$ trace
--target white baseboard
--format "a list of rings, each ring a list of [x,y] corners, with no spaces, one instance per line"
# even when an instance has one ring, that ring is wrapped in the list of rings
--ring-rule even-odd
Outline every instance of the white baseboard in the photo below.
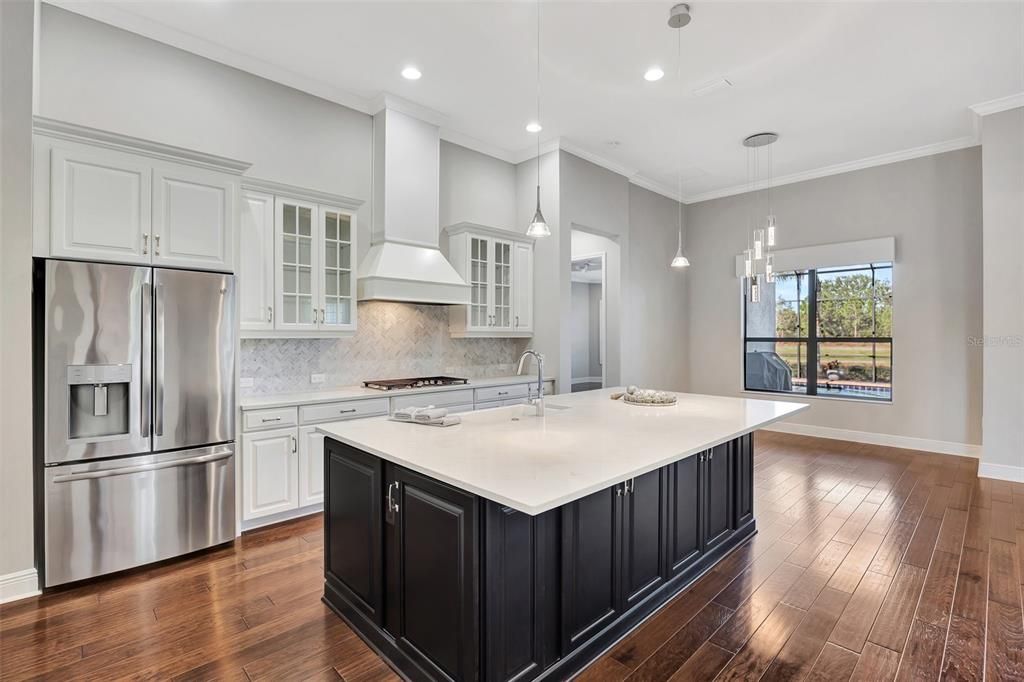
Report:
[[[776,423],[764,428],[764,430],[855,442],[969,457],[980,458],[982,446],[971,444],[919,438],[879,433],[791,423]]]
[[[0,603],[5,603],[41,594],[36,569],[24,570],[0,576]]]
[[[1013,482],[1024,483],[1024,467],[987,463],[980,463],[978,473],[979,477],[1003,480]]]
[[[598,376],[596,377],[580,377],[572,378],[571,381],[572,384],[588,383],[600,383],[603,381],[602,377]]]
[[[244,533],[266,526],[323,512],[324,507],[322,503],[266,516],[242,521],[241,526],[241,532]]]

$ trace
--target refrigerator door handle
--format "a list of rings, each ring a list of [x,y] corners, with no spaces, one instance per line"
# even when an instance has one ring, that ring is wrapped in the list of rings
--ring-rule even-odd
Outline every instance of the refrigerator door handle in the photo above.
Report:
[[[207,463],[225,459],[232,456],[233,452],[229,451],[206,455],[202,455],[185,459],[181,459],[142,465],[124,467],[113,469],[82,472],[53,476],[52,483],[64,483],[82,480],[103,478],[151,471],[188,465]]]
[[[148,280],[142,283],[141,312],[141,330],[142,348],[140,404],[140,430],[142,437],[150,438],[152,405],[151,395],[152,387],[152,371],[151,367],[152,349],[152,321],[153,299],[152,285]]]
[[[153,291],[153,314],[155,322],[155,332],[153,342],[154,349],[153,358],[154,388],[154,435],[163,436],[164,379],[163,345],[160,341],[164,339],[165,330],[164,315],[160,300],[163,284],[156,284]]]

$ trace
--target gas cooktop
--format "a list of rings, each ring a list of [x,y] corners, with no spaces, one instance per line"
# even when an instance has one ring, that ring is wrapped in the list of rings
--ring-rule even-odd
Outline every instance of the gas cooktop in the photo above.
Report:
[[[369,388],[388,391],[392,390],[440,386],[460,385],[467,384],[468,380],[464,378],[460,378],[444,376],[434,376],[430,377],[420,377],[400,379],[374,380],[362,382],[364,387]]]

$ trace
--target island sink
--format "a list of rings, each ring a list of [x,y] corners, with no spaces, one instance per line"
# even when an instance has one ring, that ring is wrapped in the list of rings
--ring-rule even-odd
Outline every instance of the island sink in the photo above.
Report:
[[[679,394],[675,407],[643,409],[608,400],[611,389],[558,397],[566,407],[556,419],[524,417],[514,425],[497,410],[468,414],[460,426],[441,429],[378,420],[325,424],[325,602],[403,675],[413,680],[566,680],[756,532],[753,510],[753,430],[805,408],[799,404]]]

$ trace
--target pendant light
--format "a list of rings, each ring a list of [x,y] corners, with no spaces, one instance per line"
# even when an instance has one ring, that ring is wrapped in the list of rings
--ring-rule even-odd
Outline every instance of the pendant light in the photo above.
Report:
[[[679,146],[680,160],[678,179],[679,192],[677,197],[678,209],[678,244],[677,251],[670,264],[672,268],[685,268],[691,265],[683,253],[682,244],[683,222],[683,206],[682,202],[683,180],[683,159],[684,155],[683,146],[684,133],[683,126],[683,118],[680,114]],[[682,85],[681,72],[682,63],[681,54],[681,29],[690,22],[689,5],[681,4],[673,7],[670,11],[668,25],[677,31],[677,71],[676,76],[678,84]]]
[[[551,231],[542,213],[540,199],[540,181],[541,167],[540,134],[539,129],[537,133],[537,159],[536,211],[526,232],[527,236],[535,238],[541,238],[551,236]],[[539,128],[541,124],[540,111],[540,72],[541,68],[540,53],[541,40],[540,29],[540,0],[537,0],[536,61],[537,70],[536,75],[536,122]]]
[[[744,276],[750,301],[758,304],[761,300],[764,284],[772,284],[775,280],[774,255],[773,251],[776,245],[777,235],[776,219],[773,212],[771,189],[773,177],[771,145],[778,140],[778,133],[764,132],[748,136],[742,141],[747,150],[747,168],[749,191],[752,209],[752,225],[748,227],[747,238],[748,247],[744,252]],[[757,198],[755,193],[759,168],[759,154],[757,150],[762,147],[767,147],[767,218],[763,224],[755,217],[757,212]]]

